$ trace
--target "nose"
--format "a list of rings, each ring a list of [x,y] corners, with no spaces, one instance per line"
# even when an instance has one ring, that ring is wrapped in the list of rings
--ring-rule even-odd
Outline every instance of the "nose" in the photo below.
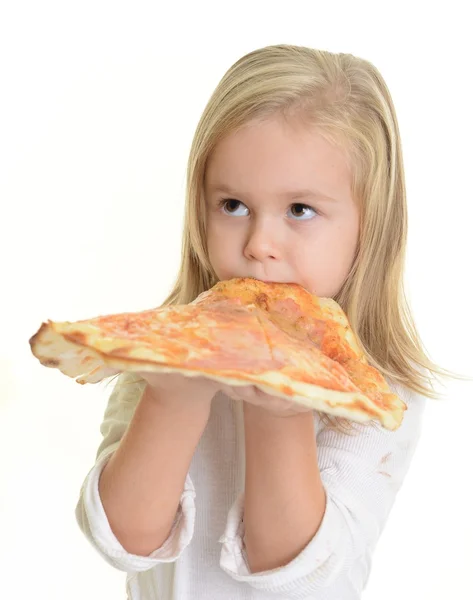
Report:
[[[276,260],[280,258],[280,245],[277,241],[277,226],[269,221],[253,222],[252,226],[249,232],[247,241],[244,250],[244,256],[249,260],[255,260],[261,262],[269,260]]]

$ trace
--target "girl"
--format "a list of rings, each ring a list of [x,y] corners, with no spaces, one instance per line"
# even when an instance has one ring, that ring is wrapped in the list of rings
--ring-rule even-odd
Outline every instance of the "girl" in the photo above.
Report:
[[[355,56],[281,44],[253,51],[236,62],[220,81],[197,126],[188,164],[186,216],[180,272],[174,289],[163,305],[188,303],[219,280],[242,277],[299,284],[318,296],[333,298],[342,306],[371,363],[383,373],[392,388],[408,405],[402,426],[392,433],[375,424],[359,425],[301,409],[250,387],[232,389],[204,378],[192,379],[177,375],[121,374],[109,401],[101,428],[103,436],[96,463],[84,481],[76,511],[79,527],[108,563],[127,573],[128,599],[157,600],[312,598],[319,600],[356,600],[368,581],[372,554],[409,467],[419,438],[426,397],[434,397],[431,378],[448,373],[430,362],[419,339],[402,288],[407,229],[406,192],[400,140],[394,106],[383,78],[372,64]]]

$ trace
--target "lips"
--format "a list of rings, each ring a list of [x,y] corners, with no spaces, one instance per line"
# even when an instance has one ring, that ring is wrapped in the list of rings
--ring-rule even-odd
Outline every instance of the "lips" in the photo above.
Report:
[[[286,284],[295,284],[296,282],[289,281],[285,280],[281,280],[277,278],[273,279],[269,278],[256,277],[252,276],[247,276],[248,278],[257,280],[265,283]]]

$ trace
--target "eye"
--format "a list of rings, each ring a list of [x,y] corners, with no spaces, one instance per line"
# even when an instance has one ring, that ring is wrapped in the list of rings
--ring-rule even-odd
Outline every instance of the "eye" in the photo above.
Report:
[[[241,202],[237,200],[233,199],[224,199],[219,203],[224,213],[231,216],[248,216],[249,212],[248,208]]]
[[[292,204],[289,210],[289,216],[293,217],[297,220],[307,220],[311,219],[318,214],[316,210],[311,207],[304,204],[296,203],[297,204]]]

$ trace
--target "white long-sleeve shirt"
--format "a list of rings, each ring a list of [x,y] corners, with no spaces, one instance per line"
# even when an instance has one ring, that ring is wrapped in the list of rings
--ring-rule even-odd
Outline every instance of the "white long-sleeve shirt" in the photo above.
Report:
[[[96,463],[84,481],[76,510],[76,516],[81,530],[104,559],[114,567],[127,573],[126,586],[128,600],[264,600],[277,599],[357,600],[366,585],[370,571],[372,554],[412,459],[420,434],[425,398],[390,382],[391,389],[405,401],[408,407],[401,427],[396,431],[387,431],[377,424],[355,425],[357,433],[349,435],[331,430],[325,426],[314,411],[314,432],[317,442],[319,468],[327,497],[326,511],[319,530],[303,551],[286,566],[262,573],[251,573],[247,565],[243,540],[243,510],[245,461],[242,405],[219,393],[214,399],[208,423],[194,454],[172,530],[164,544],[146,557],[127,553],[112,532],[99,495],[98,483],[101,472],[122,438],[145,387],[144,380],[130,384],[130,375],[122,375],[110,397],[101,428],[103,440],[98,450]]]

